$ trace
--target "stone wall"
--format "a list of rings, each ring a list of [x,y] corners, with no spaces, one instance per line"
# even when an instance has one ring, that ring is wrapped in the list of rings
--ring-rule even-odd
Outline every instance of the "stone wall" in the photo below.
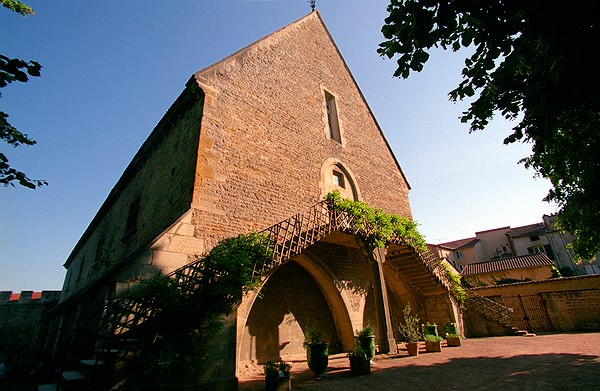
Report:
[[[504,297],[540,294],[554,330],[563,332],[592,329],[600,329],[600,275],[591,275],[529,282],[490,287],[486,287],[473,289],[474,292],[502,303]]]
[[[407,194],[409,187],[377,124],[332,40],[324,28],[316,12],[288,27],[196,74],[196,79],[207,95],[201,134],[197,176],[194,192],[194,221],[198,228],[196,234],[214,242],[226,237],[253,230],[261,230],[317,203],[324,195],[320,186],[322,166],[333,158],[353,175],[363,200],[373,205],[404,216],[411,216]],[[335,96],[342,138],[342,143],[328,138],[324,91]]]
[[[57,304],[60,297],[60,291],[44,291],[40,292],[26,291],[22,291],[20,294],[9,291],[2,291],[0,294],[0,363],[6,362],[9,370],[13,370],[19,363],[23,361],[23,355],[27,353],[31,347],[36,331],[36,329],[44,313]]]
[[[139,254],[140,250],[148,247],[155,238],[172,224],[190,208],[191,202],[202,107],[202,92],[192,83],[174,104],[131,162],[71,254],[65,265],[68,269],[63,289],[63,300],[81,288],[92,282],[112,267],[120,263],[126,262],[130,264],[149,262],[151,254]],[[132,205],[139,199],[139,208],[133,229],[128,229]],[[183,262],[187,261],[187,253],[182,253]],[[139,278],[140,272],[138,268],[133,274]],[[128,273],[121,278],[128,278],[133,273]]]

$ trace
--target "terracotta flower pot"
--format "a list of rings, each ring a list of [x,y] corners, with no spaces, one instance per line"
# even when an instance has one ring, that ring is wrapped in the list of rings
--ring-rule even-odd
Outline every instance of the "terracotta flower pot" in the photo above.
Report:
[[[456,347],[461,346],[461,341],[460,337],[456,336],[448,336],[446,337],[447,341],[447,346],[450,347]]]
[[[429,352],[441,352],[442,348],[441,347],[441,341],[434,341],[436,342],[430,341],[426,341],[426,351]]]
[[[419,342],[408,342],[410,343],[405,343],[405,346],[410,356],[417,356],[419,353]]]

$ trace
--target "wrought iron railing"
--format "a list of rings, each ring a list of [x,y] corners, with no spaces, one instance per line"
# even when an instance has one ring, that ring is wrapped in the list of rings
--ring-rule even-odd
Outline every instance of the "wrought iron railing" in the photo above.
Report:
[[[468,299],[466,304],[468,309],[475,310],[486,318],[493,320],[505,326],[513,328],[515,327],[515,323],[513,313],[506,307],[501,304],[480,295],[471,291],[467,290],[466,293]]]
[[[366,224],[356,224],[355,217],[331,207],[324,201],[315,205],[303,213],[299,213],[267,228],[261,232],[265,245],[271,249],[268,256],[254,265],[253,277],[264,279],[276,268],[332,232],[339,231],[367,238],[374,234],[374,229]],[[134,328],[139,327],[156,313],[152,297],[145,297],[139,291],[130,296],[113,300],[99,311],[103,314],[98,337],[98,347],[106,351],[117,350],[135,354],[133,346],[126,347],[122,342]],[[513,326],[512,316],[507,308],[472,292],[467,292],[468,306],[485,316],[508,326]],[[394,243],[407,246],[437,281],[451,291],[451,283],[447,278],[444,271],[439,267],[441,260],[431,252],[421,253],[407,239],[396,236],[390,240]],[[184,292],[192,292],[201,276],[202,257],[170,273],[165,277],[173,279],[176,285]]]

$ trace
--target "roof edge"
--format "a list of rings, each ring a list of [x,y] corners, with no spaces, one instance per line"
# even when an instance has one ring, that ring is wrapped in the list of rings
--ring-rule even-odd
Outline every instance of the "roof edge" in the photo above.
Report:
[[[249,44],[239,50],[208,66],[194,73],[194,76],[199,84],[203,82],[199,79],[203,73],[207,73],[233,58],[237,57],[250,50],[255,46],[263,42],[287,29],[291,28],[301,23],[310,18],[315,17],[318,19],[342,62],[344,67],[348,73],[369,113],[396,165],[401,175],[407,186],[408,190],[411,190],[411,186],[394,153],[372,110],[348,65],[331,34],[318,10],[313,10],[308,14],[297,20]]]

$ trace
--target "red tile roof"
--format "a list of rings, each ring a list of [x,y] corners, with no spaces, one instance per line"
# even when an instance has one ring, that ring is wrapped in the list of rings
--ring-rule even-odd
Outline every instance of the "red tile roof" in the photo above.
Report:
[[[531,236],[549,233],[553,231],[549,228],[543,223],[539,223],[523,226],[510,229],[507,233],[510,237],[516,237]]]
[[[471,238],[467,238],[439,244],[438,246],[452,250],[457,250],[463,248],[471,247],[475,245],[475,244],[480,240],[474,237],[473,237]]]
[[[536,254],[533,254],[515,257],[506,258],[498,260],[477,263],[467,264],[461,272],[462,275],[473,275],[508,270],[528,268],[546,266],[550,266],[554,264],[544,253],[540,253]]]

